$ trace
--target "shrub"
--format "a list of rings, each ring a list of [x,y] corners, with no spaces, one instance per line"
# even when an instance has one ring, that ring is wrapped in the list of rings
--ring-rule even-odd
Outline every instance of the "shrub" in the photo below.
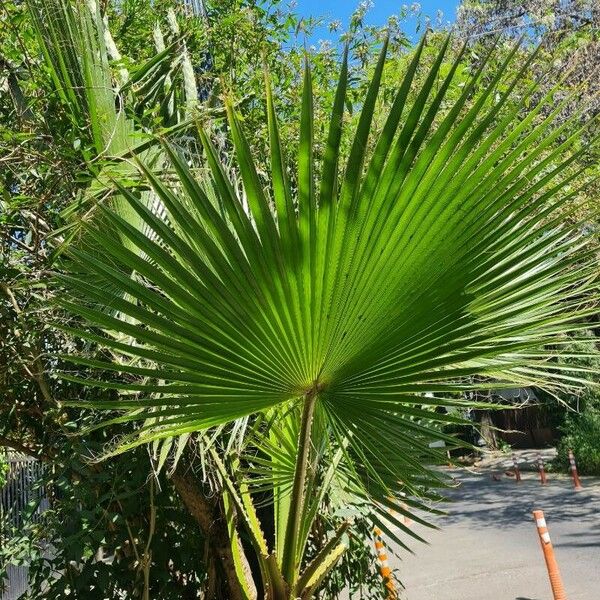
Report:
[[[5,484],[8,471],[9,468],[7,463],[4,457],[0,453],[0,490]]]
[[[600,475],[600,404],[597,399],[596,402],[590,402],[586,403],[581,413],[570,414],[566,417],[564,426],[561,428],[564,434],[560,441],[557,449],[558,453],[555,463],[556,468],[562,470],[568,469],[569,465],[568,454],[569,449],[573,450],[577,463],[578,473],[586,475]]]

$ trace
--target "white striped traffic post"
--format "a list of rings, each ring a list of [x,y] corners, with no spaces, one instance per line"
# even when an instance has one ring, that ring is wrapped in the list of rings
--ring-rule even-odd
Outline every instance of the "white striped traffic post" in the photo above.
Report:
[[[567,600],[567,596],[564,588],[558,567],[543,511],[539,510],[534,510],[533,515],[536,522],[537,529],[547,568],[549,578],[554,600]]]
[[[512,456],[516,481],[517,483],[521,482],[521,477],[520,470],[518,464],[517,458],[515,453],[513,453]]]
[[[578,474],[574,455],[572,451],[573,450],[569,450],[569,458],[570,468],[572,476],[575,491],[576,490],[581,490],[582,486]]]

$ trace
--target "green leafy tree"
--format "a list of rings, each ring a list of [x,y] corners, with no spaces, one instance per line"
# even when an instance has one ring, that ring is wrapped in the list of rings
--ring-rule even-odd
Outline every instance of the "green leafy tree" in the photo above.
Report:
[[[565,104],[558,122],[572,120],[575,126],[600,114],[600,90],[597,73],[600,68],[600,8],[595,0],[527,0],[523,2],[514,0],[464,0],[458,9],[457,28],[474,48],[485,47],[494,43],[497,37],[505,43],[523,37],[529,45],[537,45],[541,60],[533,64],[527,79],[539,79],[544,77],[544,65],[552,64],[564,73],[561,83],[562,93],[571,97],[571,101]],[[576,166],[583,164],[597,172],[598,156],[596,146],[591,142],[589,151],[576,162]],[[597,119],[585,134],[584,139],[592,141],[599,133]],[[587,192],[591,202],[598,196],[599,189],[597,181]],[[547,79],[540,88],[546,91],[557,84],[551,79]],[[589,222],[597,222],[597,215],[592,209],[587,211]]]
[[[147,452],[143,449],[102,465],[91,465],[82,457],[89,448],[101,448],[102,436],[89,436],[83,439],[74,439],[71,444],[63,442],[60,454],[47,461],[44,476],[29,490],[31,501],[19,514],[2,515],[12,525],[9,529],[4,521],[0,551],[0,579],[4,579],[7,565],[23,565],[29,568],[29,589],[25,598],[58,600],[68,597],[94,600],[119,599],[125,594],[130,598],[196,599],[201,591],[206,590],[208,578],[214,586],[215,578],[208,575],[207,568],[214,569],[214,563],[197,559],[205,552],[206,542],[193,518],[163,474],[149,480]],[[38,515],[38,503],[45,495],[47,507]]]

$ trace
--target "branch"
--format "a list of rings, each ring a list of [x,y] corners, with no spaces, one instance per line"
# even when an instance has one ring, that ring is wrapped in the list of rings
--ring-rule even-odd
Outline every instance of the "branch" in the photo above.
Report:
[[[46,401],[54,406],[58,406],[58,402],[53,397],[50,390],[50,387],[46,378],[44,368],[42,362],[39,357],[39,353],[30,353],[30,361],[33,368],[29,370],[31,376],[38,385],[43,396]],[[19,305],[14,294],[8,285],[0,281],[0,289],[6,296],[10,302],[19,318],[22,318],[23,311]]]

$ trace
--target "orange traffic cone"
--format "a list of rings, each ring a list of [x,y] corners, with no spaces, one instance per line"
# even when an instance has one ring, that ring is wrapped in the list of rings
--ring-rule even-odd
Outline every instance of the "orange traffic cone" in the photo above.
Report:
[[[565,592],[550,538],[543,511],[539,510],[534,510],[533,512],[547,568],[554,600],[567,600],[567,596]]]
[[[569,456],[570,468],[573,480],[574,488],[577,491],[583,489],[578,475],[574,454],[573,454],[572,450],[569,450]]]
[[[517,454],[513,453],[512,456],[516,481],[517,483],[521,482],[521,476],[519,467],[516,455]]]
[[[384,581],[385,586],[387,590],[387,600],[397,600],[398,596],[396,591],[394,582],[391,576],[392,575],[391,570],[389,567],[388,559],[385,546],[381,536],[381,531],[378,527],[374,528],[375,540],[375,546],[378,557],[380,569],[380,573]]]

